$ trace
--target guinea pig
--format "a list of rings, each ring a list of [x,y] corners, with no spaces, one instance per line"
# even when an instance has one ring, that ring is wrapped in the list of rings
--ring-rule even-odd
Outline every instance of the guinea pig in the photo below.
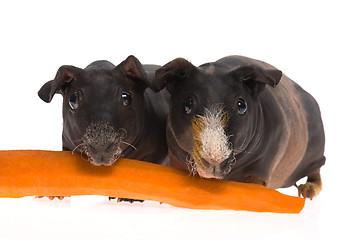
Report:
[[[159,91],[165,87],[170,94],[170,106],[166,134],[169,151],[170,162],[172,166],[185,169],[204,178],[212,178],[260,184],[270,188],[288,187],[295,184],[301,178],[308,176],[307,182],[298,186],[299,193],[306,197],[312,198],[320,192],[322,187],[320,168],[325,162],[324,151],[325,139],[323,125],[319,108],[313,97],[279,70],[267,63],[242,56],[228,56],[217,61],[204,64],[198,67],[183,58],[177,58],[155,71],[154,91]]]
[[[156,94],[149,88],[150,84],[149,79],[154,77],[154,73],[158,66],[154,65],[142,65],[135,56],[130,56],[117,66],[107,61],[95,61],[84,69],[73,66],[65,65],[60,67],[54,79],[44,84],[38,93],[39,97],[48,104],[56,93],[60,93],[63,97],[63,131],[62,135],[63,151],[78,151],[86,155],[91,164],[109,166],[115,163],[118,158],[123,157],[161,164],[167,156],[167,147],[165,137],[165,128],[168,106],[163,94]]]

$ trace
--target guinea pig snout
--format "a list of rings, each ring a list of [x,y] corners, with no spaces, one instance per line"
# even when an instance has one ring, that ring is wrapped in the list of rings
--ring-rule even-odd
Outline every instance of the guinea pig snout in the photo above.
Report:
[[[115,143],[108,143],[107,145],[103,145],[103,146],[97,144],[91,143],[88,144],[88,149],[87,154],[91,162],[96,165],[112,165],[116,159],[115,160],[113,156],[116,149]]]
[[[197,172],[200,177],[207,178],[224,179],[230,171],[232,165],[233,159],[227,159],[222,162],[219,164],[212,164],[205,160],[206,159],[201,158],[200,160],[196,161],[195,160],[196,170]]]
[[[104,165],[109,166],[113,164],[121,155],[122,151],[121,146],[121,139],[124,138],[120,132],[115,130],[110,124],[102,122],[96,122],[89,125],[82,139],[83,140],[83,144],[82,148],[84,153],[87,155],[90,162],[95,165]]]
[[[231,147],[231,143],[229,141],[229,137],[226,133],[225,128],[229,119],[228,114],[218,107],[205,110],[205,114],[194,117],[191,124],[193,139],[193,159],[194,163],[193,168],[201,177],[210,178],[223,178],[229,173],[230,169],[229,159],[233,151]]]

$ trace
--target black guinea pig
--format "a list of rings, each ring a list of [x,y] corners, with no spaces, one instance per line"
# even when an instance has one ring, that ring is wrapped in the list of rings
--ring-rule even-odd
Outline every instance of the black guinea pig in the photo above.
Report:
[[[187,169],[191,172],[205,178],[223,179],[261,184],[270,188],[288,187],[294,184],[303,177],[308,176],[307,183],[298,186],[299,194],[311,198],[319,193],[322,187],[320,169],[325,162],[324,151],[325,139],[323,125],[319,108],[314,98],[286,76],[279,70],[267,63],[242,56],[228,56],[215,62],[207,63],[197,67],[186,60],[181,58],[175,59],[157,70],[153,87],[155,91],[166,88],[171,95],[170,106],[167,128],[167,139],[169,150],[169,155],[172,166]]]
[[[48,104],[56,93],[60,93],[63,97],[63,131],[62,136],[63,150],[72,151],[79,151],[86,154],[91,164],[111,166],[119,157],[131,158],[161,164],[167,155],[167,147],[165,139],[165,126],[168,108],[166,95],[152,92],[149,79],[154,78],[154,73],[158,66],[154,65],[142,65],[135,56],[130,56],[117,66],[107,61],[95,61],[84,69],[67,65],[60,67],[54,79],[44,84],[38,93],[39,97]]]

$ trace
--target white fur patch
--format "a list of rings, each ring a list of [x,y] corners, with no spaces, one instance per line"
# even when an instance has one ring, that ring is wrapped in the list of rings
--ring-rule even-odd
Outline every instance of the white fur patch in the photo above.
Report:
[[[205,114],[202,116],[198,116],[202,121],[203,128],[199,131],[199,140],[201,144],[200,150],[200,154],[203,158],[203,159],[212,164],[217,165],[221,163],[228,158],[232,152],[231,145],[229,142],[229,136],[227,136],[224,128],[228,120],[228,117],[221,107],[215,107],[213,108],[205,110]]]

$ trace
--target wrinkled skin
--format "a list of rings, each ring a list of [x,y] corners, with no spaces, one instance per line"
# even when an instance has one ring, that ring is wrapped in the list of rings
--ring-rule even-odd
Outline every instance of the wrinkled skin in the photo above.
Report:
[[[91,164],[111,166],[120,157],[132,158],[145,161],[161,163],[165,159],[167,152],[164,127],[168,110],[164,93],[155,94],[149,87],[149,78],[153,77],[154,73],[158,66],[152,65],[142,66],[135,57],[131,56],[117,66],[107,61],[97,61],[92,63],[84,69],[66,65],[59,68],[54,80],[47,82],[39,91],[39,97],[46,102],[50,102],[55,93],[60,93],[63,97],[63,150],[72,151],[79,151],[86,155]]]
[[[319,171],[324,162],[324,132],[320,112],[317,104],[313,97],[277,69],[266,63],[256,60],[239,56],[229,56],[215,62],[209,63],[196,67],[184,59],[175,59],[156,71],[153,89],[158,90],[165,88],[171,95],[169,116],[167,126],[167,139],[171,164],[176,167],[186,169],[205,178],[214,178],[261,184],[271,188],[287,187],[295,184],[297,180],[305,176],[309,177],[305,186],[299,186],[300,193],[305,197],[312,197],[320,192],[322,185]]]

